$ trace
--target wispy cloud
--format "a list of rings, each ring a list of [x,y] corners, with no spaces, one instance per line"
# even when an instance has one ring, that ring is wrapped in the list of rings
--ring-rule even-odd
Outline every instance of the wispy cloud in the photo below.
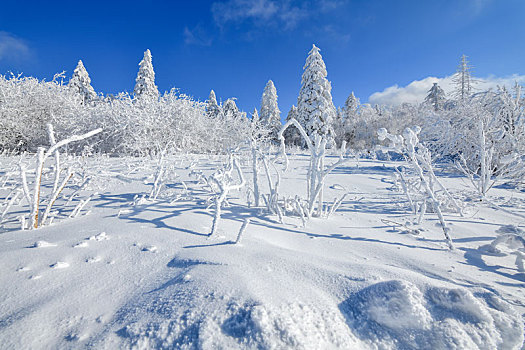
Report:
[[[185,27],[183,32],[184,42],[187,45],[206,46],[210,46],[213,41],[211,37],[207,35],[206,31],[203,29],[201,25],[198,25],[191,29]]]
[[[0,31],[0,61],[6,61],[15,62],[20,60],[25,59],[30,55],[30,50],[28,46],[24,40],[18,38],[10,33],[4,31]]]
[[[229,24],[237,24],[248,21],[252,22],[255,26],[264,26],[273,25],[278,23],[283,24],[287,27],[291,27],[288,23],[296,24],[300,18],[305,15],[304,11],[300,8],[296,6],[292,6],[289,1],[255,0],[230,0],[226,1],[213,3],[211,9],[214,20],[219,27],[223,27]]]
[[[348,1],[346,0],[318,0],[314,1],[272,0],[228,0],[213,3],[211,8],[214,20],[217,25],[222,28],[229,24],[239,24],[245,22],[250,22],[258,27],[277,27],[281,29],[288,30],[294,29],[302,22],[321,13],[326,13],[337,9]]]
[[[452,81],[452,76],[448,76],[443,78],[432,77],[428,77],[420,80],[416,80],[405,86],[401,86],[395,85],[388,87],[382,91],[373,93],[369,98],[370,104],[393,105],[399,105],[403,103],[418,103],[422,102],[428,93],[428,90],[432,87],[433,83],[438,83],[448,96],[454,91],[454,85]],[[499,86],[503,86],[512,87],[517,81],[520,85],[525,83],[525,75],[520,75],[514,74],[514,75],[503,77],[489,76],[485,78],[476,78],[475,89],[479,91],[484,91],[490,89],[495,89]]]
[[[351,38],[351,34],[348,33],[340,30],[335,26],[331,24],[330,24],[320,28],[319,32],[322,33],[322,37],[330,38],[342,44],[345,44],[349,42]]]
[[[269,20],[278,10],[278,6],[270,0],[231,0],[224,2],[216,2],[212,4],[212,12],[215,22],[219,25],[223,25],[232,22],[241,22],[248,19],[259,20]]]
[[[469,6],[472,12],[472,15],[476,16],[482,13],[487,6],[493,1],[491,0],[469,0]]]
[[[322,35],[334,38],[344,43],[348,42],[350,35],[339,29],[335,24],[323,25],[318,23],[320,18],[331,16],[347,4],[350,0],[217,0],[211,4],[210,10],[213,18],[213,27],[199,25],[193,28],[185,27],[182,34],[186,45],[210,46],[217,37],[216,28],[220,29],[221,34],[230,34],[234,33],[236,38],[243,40],[252,41],[265,33],[271,33],[288,32],[302,28],[303,35],[317,36]]]

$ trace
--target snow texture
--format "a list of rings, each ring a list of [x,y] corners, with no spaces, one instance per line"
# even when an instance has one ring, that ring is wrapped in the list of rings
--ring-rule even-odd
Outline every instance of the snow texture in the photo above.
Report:
[[[214,193],[192,175],[198,171],[208,177],[229,159],[219,156],[180,155],[166,158],[180,177],[167,185],[156,201],[135,201],[150,192],[150,180],[158,167],[156,160],[133,158],[87,158],[87,165],[95,176],[89,191],[99,192],[86,206],[92,213],[74,218],[59,216],[52,224],[33,230],[20,231],[17,219],[8,213],[0,228],[0,342],[2,349],[54,348],[141,349],[163,348],[192,349],[517,349],[523,348],[524,278],[515,267],[513,255],[493,256],[478,247],[497,238],[499,226],[504,234],[522,230],[519,218],[488,206],[472,207],[467,220],[447,211],[443,214],[454,227],[456,251],[448,251],[434,219],[421,222],[421,236],[407,235],[380,220],[402,221],[408,207],[405,197],[392,193],[390,180],[398,163],[359,159],[336,168],[326,182],[325,197],[339,198],[342,190],[350,193],[329,220],[312,218],[304,228],[299,217],[287,216],[281,225],[276,215],[265,214],[261,207],[248,207],[245,202],[247,186],[229,192],[216,236],[208,237],[213,220],[213,207],[206,208]],[[290,155],[289,172],[282,176],[282,196],[291,196],[304,191],[303,179],[310,160],[306,154]],[[463,179],[449,175],[443,179],[456,196],[464,192]],[[512,191],[514,210],[523,212],[525,193]],[[494,187],[492,201],[510,198],[511,189]],[[9,169],[19,158],[0,157],[1,169]],[[240,245],[234,243],[246,218],[250,218]],[[239,167],[250,177],[250,160],[239,162]],[[54,178],[45,176],[43,186],[52,186]],[[4,199],[10,190],[1,187],[0,194]],[[262,194],[268,192],[267,183],[261,183]],[[23,201],[11,210],[29,206]],[[67,205],[62,198],[57,207]],[[65,191],[66,198],[75,189]]]

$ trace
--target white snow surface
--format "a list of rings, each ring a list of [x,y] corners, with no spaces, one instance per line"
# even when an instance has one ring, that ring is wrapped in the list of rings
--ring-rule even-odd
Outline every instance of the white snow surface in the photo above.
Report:
[[[347,163],[328,176],[325,192],[326,200],[341,196],[344,188],[351,193],[330,219],[313,218],[303,228],[299,217],[285,217],[283,224],[260,208],[247,207],[245,190],[232,193],[223,212],[217,235],[208,239],[214,212],[206,209],[207,191],[188,173],[197,170],[208,176],[225,157],[194,155],[171,158],[180,180],[166,185],[164,194],[156,201],[135,201],[149,191],[156,161],[135,159],[98,159],[89,161],[96,175],[91,190],[99,193],[88,204],[89,215],[54,220],[52,224],[35,230],[20,231],[16,220],[5,220],[0,227],[0,348],[5,349],[133,348],[224,349],[522,349],[524,340],[525,276],[517,271],[513,254],[487,255],[480,247],[494,240],[509,225],[519,228],[522,218],[472,201],[466,180],[445,174],[441,179],[466,206],[466,217],[446,213],[456,250],[448,251],[435,215],[426,214],[420,235],[414,236],[382,223],[381,219],[404,223],[408,216],[403,197],[390,189],[394,163],[365,160]],[[291,156],[290,171],[283,175],[281,191],[288,196],[305,193],[306,155]],[[525,193],[501,186],[490,191],[491,199],[518,213],[525,214]],[[251,218],[241,244],[232,244],[245,218]],[[15,158],[0,158],[2,170],[17,162]],[[249,162],[244,164],[243,171],[250,172]],[[8,189],[0,189],[1,196],[6,197]]]

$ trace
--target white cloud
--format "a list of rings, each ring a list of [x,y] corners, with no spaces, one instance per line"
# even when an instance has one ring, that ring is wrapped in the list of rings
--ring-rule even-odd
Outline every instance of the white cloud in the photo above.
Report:
[[[192,29],[185,27],[183,32],[184,42],[187,45],[206,46],[210,46],[212,43],[212,38],[208,36],[203,28],[199,25],[198,25]]]
[[[429,90],[436,81],[449,97],[454,89],[451,75],[443,78],[432,77],[428,77],[420,80],[416,80],[405,86],[400,87],[397,84],[386,88],[382,91],[373,93],[368,99],[370,104],[391,105],[399,105],[403,103],[418,103],[423,101]],[[474,78],[476,81],[474,87],[476,91],[484,91],[490,89],[495,89],[499,86],[503,86],[512,87],[516,81],[520,84],[525,84],[525,75],[519,75],[515,74],[507,77],[497,77],[492,75],[485,78]]]
[[[4,31],[0,31],[0,61],[17,61],[21,59],[27,58],[30,52],[29,48],[25,42],[9,33]]]

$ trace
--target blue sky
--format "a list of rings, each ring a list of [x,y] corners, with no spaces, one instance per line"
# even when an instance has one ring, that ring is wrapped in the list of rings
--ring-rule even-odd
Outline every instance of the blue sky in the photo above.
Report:
[[[303,64],[313,43],[320,47],[326,64],[335,105],[340,107],[352,90],[364,102],[395,103],[408,98],[416,99],[432,85],[430,81],[444,81],[453,73],[461,55],[466,53],[474,67],[474,75],[491,84],[517,80],[525,84],[525,0],[441,0],[380,1],[336,0],[303,1],[245,0],[188,1],[39,1],[3,0],[0,24],[0,73],[11,71],[48,79],[64,69],[69,77],[78,60],[82,59],[91,77],[95,90],[107,93],[132,90],[138,67],[144,51],[149,48],[152,52],[157,84],[162,92],[176,86],[182,92],[204,101],[212,88],[222,100],[234,96],[242,109],[249,112],[259,105],[262,91],[268,79],[273,79],[277,89],[280,107],[284,115],[297,100]]]

